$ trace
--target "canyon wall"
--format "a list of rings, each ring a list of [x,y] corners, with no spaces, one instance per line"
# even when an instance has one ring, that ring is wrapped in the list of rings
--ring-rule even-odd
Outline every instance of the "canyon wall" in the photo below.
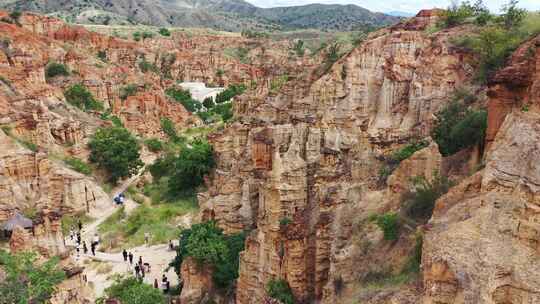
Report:
[[[331,66],[323,76],[310,83],[304,79],[288,82],[277,95],[271,94],[264,98],[245,98],[235,104],[237,121],[211,138],[217,156],[217,166],[208,191],[200,195],[203,219],[215,219],[227,234],[251,229],[241,258],[236,303],[262,302],[266,296],[265,288],[268,281],[277,278],[287,280],[298,303],[325,303],[338,302],[354,295],[356,283],[372,271],[381,271],[383,267],[395,270],[401,268],[414,247],[414,232],[404,233],[396,243],[384,241],[380,232],[368,219],[372,214],[399,210],[400,195],[409,190],[411,173],[431,177],[434,170],[440,171],[441,159],[437,146],[433,143],[396,170],[386,186],[378,183],[383,154],[411,139],[428,135],[436,112],[443,108],[454,89],[470,85],[474,69],[468,63],[471,55],[451,46],[449,39],[467,31],[466,27],[458,27],[428,35],[424,30],[436,20],[438,11],[423,11],[417,17],[393,27],[373,33],[367,40]],[[405,298],[416,304],[417,294],[412,292]]]
[[[434,214],[429,224],[431,228],[426,232],[422,260],[424,275],[423,281],[425,290],[423,304],[441,303],[448,304],[473,303],[540,303],[540,253],[538,244],[540,240],[539,211],[540,170],[538,166],[540,130],[540,96],[537,91],[540,80],[540,35],[522,45],[513,55],[507,67],[499,71],[489,83],[488,120],[487,141],[489,148],[485,154],[485,168],[466,179],[438,200]]]

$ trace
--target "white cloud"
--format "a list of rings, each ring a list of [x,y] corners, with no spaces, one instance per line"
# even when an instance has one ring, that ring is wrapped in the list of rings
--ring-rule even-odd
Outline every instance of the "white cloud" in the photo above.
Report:
[[[303,5],[312,3],[333,4],[354,4],[368,9],[374,11],[384,12],[393,11],[402,11],[414,13],[418,12],[421,9],[427,9],[435,7],[444,8],[450,4],[450,0],[414,0],[412,1],[402,0],[321,0],[245,0],[257,6],[262,7],[290,6]],[[518,6],[531,10],[540,10],[540,0],[521,0]],[[501,7],[509,1],[506,0],[484,0],[484,3],[494,12],[499,12]],[[475,2],[473,0],[469,2]]]

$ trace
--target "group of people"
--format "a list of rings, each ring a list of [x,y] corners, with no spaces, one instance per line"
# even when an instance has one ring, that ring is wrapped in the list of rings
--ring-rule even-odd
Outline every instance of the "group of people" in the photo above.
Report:
[[[147,262],[143,262],[142,256],[139,256],[139,258],[133,269],[136,278],[142,281],[145,277],[145,273],[146,274],[151,272],[151,265]],[[164,293],[168,293],[170,289],[170,283],[166,275],[164,273],[162,276],[162,280],[161,284],[158,283],[158,279],[155,279],[153,284],[154,288],[158,288],[162,289]],[[125,250],[127,249],[123,249],[122,253],[123,259],[126,262],[130,264],[128,265],[133,265],[133,253]]]
[[[158,281],[156,278],[154,281],[154,288],[158,289],[158,288],[162,287],[161,288],[165,294],[169,292],[170,288],[170,283],[168,280],[168,279],[164,273],[162,276],[162,278],[161,287],[158,283]]]
[[[77,256],[79,256],[82,248],[83,253],[86,254],[88,253],[88,247],[86,241],[82,241],[82,239],[81,234],[83,229],[83,225],[81,221],[78,221],[77,226],[78,229],[76,233],[74,228],[71,228],[69,233],[70,239],[72,242],[76,242],[76,248]],[[95,251],[96,253],[97,246],[99,243],[99,237],[96,232],[90,244],[90,249],[91,253],[95,256]]]
[[[143,279],[144,279],[145,275],[145,273],[149,273],[151,269],[151,268],[149,263],[143,263],[142,256],[139,256],[139,261],[135,264],[134,269],[135,274],[136,278]],[[130,251],[129,254],[125,249],[122,251],[122,255],[125,262],[129,262],[130,265],[133,265],[133,255]]]
[[[115,196],[113,200],[117,206],[122,206],[124,203],[125,199],[125,195],[123,193],[119,193],[119,194]]]

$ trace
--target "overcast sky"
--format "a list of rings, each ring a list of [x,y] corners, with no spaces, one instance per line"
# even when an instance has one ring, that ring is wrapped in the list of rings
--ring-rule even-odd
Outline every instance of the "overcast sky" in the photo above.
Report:
[[[337,4],[355,4],[373,11],[383,12],[396,11],[401,11],[415,13],[421,9],[437,7],[444,8],[450,4],[450,0],[245,0],[257,6],[262,7],[288,6],[309,4],[310,3]],[[532,10],[540,10],[540,0],[521,0],[518,6]],[[484,0],[484,3],[494,12],[498,12],[504,3],[509,2],[506,0]],[[470,2],[474,3],[476,1],[472,0]]]

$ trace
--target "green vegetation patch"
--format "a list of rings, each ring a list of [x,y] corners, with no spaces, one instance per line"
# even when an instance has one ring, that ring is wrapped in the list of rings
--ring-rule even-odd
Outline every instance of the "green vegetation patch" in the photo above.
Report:
[[[174,202],[157,204],[150,206],[142,204],[128,215],[125,211],[124,207],[120,207],[117,211],[104,221],[98,228],[99,233],[103,236],[103,246],[108,249],[114,251],[127,247],[133,247],[145,244],[144,233],[150,233],[150,244],[160,244],[167,243],[169,240],[177,238],[181,231],[181,227],[177,226],[178,217],[197,211],[197,202],[195,197],[185,198]]]
[[[64,159],[64,162],[72,169],[76,171],[86,175],[90,175],[92,173],[92,169],[89,164],[88,164],[80,159],[73,157],[68,157]]]
[[[213,280],[216,285],[221,288],[227,288],[233,285],[234,281],[238,276],[239,258],[239,254],[244,248],[245,233],[229,235],[224,235],[222,229],[218,228],[214,221],[202,222],[204,223],[195,224],[189,229],[184,230],[180,235],[180,245],[177,249],[177,256],[171,263],[178,274],[184,258],[191,257],[201,266],[209,266],[213,268]]]
[[[286,280],[280,279],[271,279],[266,286],[266,291],[268,295],[272,298],[277,300],[284,304],[295,304],[294,296],[291,289],[289,285]]]
[[[89,158],[90,162],[95,163],[100,168],[104,169],[108,172],[111,182],[116,183],[117,179],[128,177],[136,174],[143,164],[140,158],[140,145],[136,138],[126,129],[121,127],[110,127],[106,128],[99,128],[92,137],[88,145],[91,151]]]
[[[69,72],[66,66],[62,64],[54,62],[51,62],[46,66],[45,71],[45,75],[47,79],[53,78],[59,76],[69,76]]]
[[[82,84],[76,84],[69,87],[64,93],[67,102],[75,106],[84,111],[96,111],[103,110],[103,104],[95,99],[90,91]]]
[[[165,304],[166,300],[161,290],[156,288],[139,280],[133,277],[121,278],[123,277],[118,277],[113,284],[104,291],[106,296],[97,299],[96,303],[101,304],[106,303],[106,299],[115,299],[120,300],[122,304],[140,304],[144,303],[161,304]]]
[[[64,272],[59,266],[59,258],[55,257],[45,261],[41,262],[37,253],[31,252],[9,253],[2,250],[0,253],[0,264],[6,275],[0,283],[1,303],[48,303],[57,286],[67,277]]]

